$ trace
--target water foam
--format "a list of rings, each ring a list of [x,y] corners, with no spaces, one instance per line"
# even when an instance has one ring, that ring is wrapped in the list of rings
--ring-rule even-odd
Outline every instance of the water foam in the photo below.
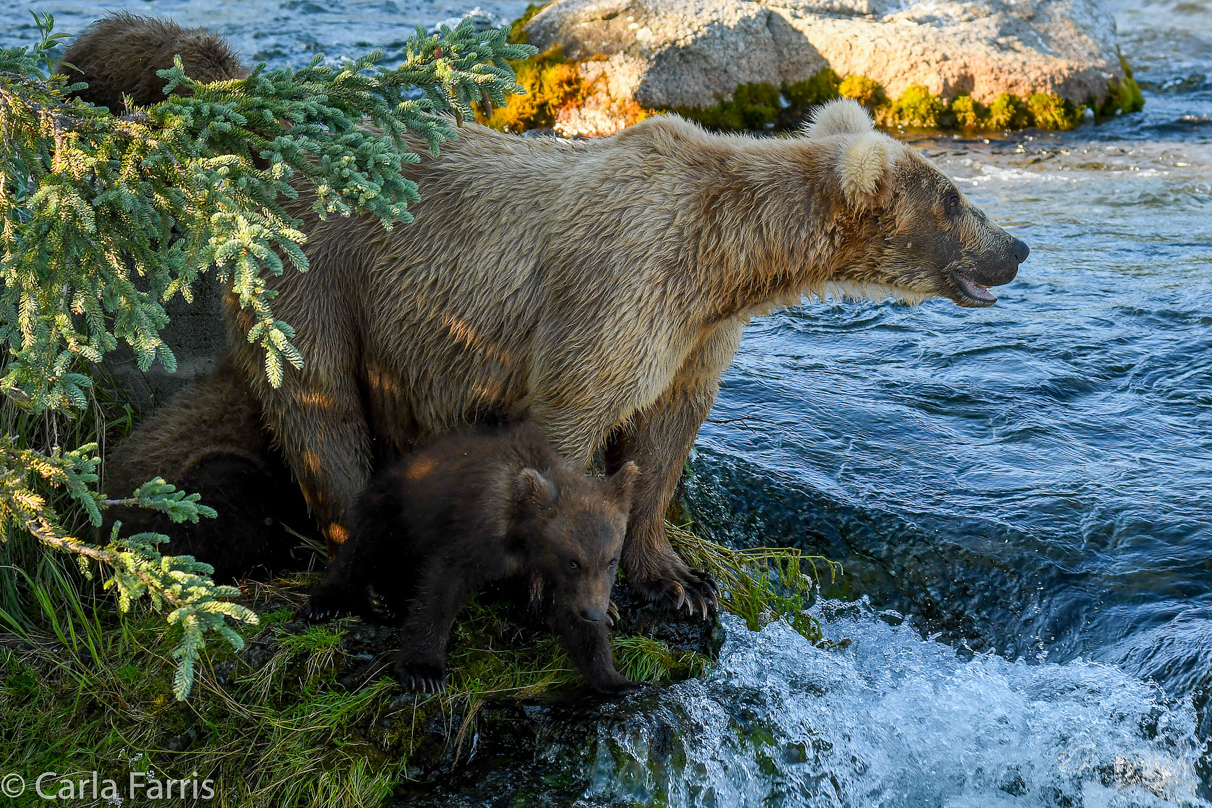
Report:
[[[1076,806],[1209,806],[1197,796],[1195,717],[1189,704],[1169,703],[1159,689],[1108,665],[1079,661],[1063,664],[1030,664],[990,655],[963,656],[947,645],[924,639],[908,625],[893,627],[861,607],[825,604],[827,637],[851,642],[845,651],[818,650],[781,621],[751,633],[736,619],[725,620],[728,636],[719,663],[709,677],[676,685],[636,715],[601,726],[590,804],[630,803],[731,808],[802,806],[988,808]]]

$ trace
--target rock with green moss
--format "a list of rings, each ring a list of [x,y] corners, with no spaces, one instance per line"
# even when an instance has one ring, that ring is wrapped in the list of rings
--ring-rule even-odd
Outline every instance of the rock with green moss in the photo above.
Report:
[[[1009,130],[1022,129],[1029,125],[1030,119],[1028,110],[1020,99],[1008,93],[1002,93],[990,105],[985,127],[994,130]]]
[[[948,101],[962,94],[991,107],[1002,94],[1025,100],[1039,94],[1061,98],[1068,106],[1035,102],[1039,118],[1051,126],[1070,126],[1074,111],[1083,104],[1102,110],[1113,92],[1117,110],[1131,105],[1129,77],[1118,56],[1113,18],[1099,0],[1059,0],[1045,4],[1007,0],[983,0],[979,5],[951,0],[928,4],[903,4],[887,0],[781,0],[776,5],[749,0],[727,0],[691,5],[677,0],[557,0],[535,14],[525,27],[530,42],[542,48],[559,45],[571,60],[623,57],[635,75],[629,85],[635,101],[646,109],[707,109],[734,101],[734,107],[718,109],[718,126],[725,129],[754,118],[760,126],[770,126],[769,104],[763,99],[737,98],[738,88],[780,88],[789,103],[788,90],[828,70],[848,80],[860,76],[901,106],[890,114],[914,126],[947,119]],[[868,93],[863,98],[873,110],[884,105]],[[975,111],[960,109],[954,118],[972,120]],[[840,81],[838,91],[846,95],[846,81]]]
[[[1066,131],[1077,127],[1084,119],[1087,107],[1083,105],[1076,105],[1053,93],[1034,93],[1027,100],[1027,106],[1033,124],[1037,127],[1043,129]]]

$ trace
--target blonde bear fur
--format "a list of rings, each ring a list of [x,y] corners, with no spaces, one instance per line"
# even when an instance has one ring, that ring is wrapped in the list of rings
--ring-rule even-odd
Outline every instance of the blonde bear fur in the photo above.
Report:
[[[307,234],[310,271],[267,278],[277,316],[294,326],[306,367],[288,372],[280,390],[265,382],[261,350],[244,339],[251,322],[233,302],[229,307],[230,345],[235,370],[263,407],[264,417],[335,553],[345,535],[346,513],[370,477],[374,457],[404,453],[419,439],[499,412],[538,424],[559,453],[584,468],[602,451],[610,473],[630,459],[645,471],[635,490],[623,561],[630,585],[650,597],[706,614],[714,603],[714,583],[679,559],[664,534],[663,519],[691,446],[749,319],[812,294],[889,295],[915,302],[942,295],[964,306],[990,305],[995,299],[984,287],[1011,281],[1027,247],[992,224],[946,177],[915,151],[873,130],[865,112],[850,100],[827,105],[804,136],[783,139],[713,135],[675,116],[653,117],[612,137],[586,141],[518,137],[471,124],[434,159],[418,142],[421,162],[406,169],[422,191],[413,223],[388,230],[369,218],[319,220],[307,192],[290,208]]]

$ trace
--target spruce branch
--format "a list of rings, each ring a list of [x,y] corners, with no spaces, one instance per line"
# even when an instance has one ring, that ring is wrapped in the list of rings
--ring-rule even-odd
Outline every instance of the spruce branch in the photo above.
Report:
[[[458,134],[449,115],[460,121],[472,114],[472,104],[504,104],[505,95],[520,91],[506,60],[528,57],[535,49],[506,42],[506,30],[476,31],[470,19],[430,36],[421,30],[407,42],[399,67],[384,68],[382,50],[333,68],[317,57],[303,70],[255,68],[247,78],[203,85],[187,77],[179,60],[160,74],[169,90],[182,87],[189,93],[119,115],[70,97],[82,87],[55,73],[51,51],[64,34],[53,33],[53,16],[34,14],[40,37],[34,45],[0,51],[0,349],[0,389],[11,407],[40,418],[79,418],[93,383],[87,370],[125,342],[144,371],[157,361],[171,373],[176,357],[159,334],[169,321],[164,305],[178,296],[190,303],[200,274],[213,270],[252,314],[248,339],[263,347],[269,383],[280,386],[287,366],[303,367],[291,326],[275,317],[266,276],[307,269],[303,234],[285,206],[306,189],[319,215],[374,215],[387,227],[409,221],[419,190],[402,172],[421,146],[433,154]],[[182,629],[173,688],[178,699],[187,697],[207,634],[216,634],[238,649],[244,642],[233,626],[258,623],[255,613],[230,601],[239,590],[213,584],[211,567],[188,556],[162,556],[158,548],[168,537],[150,532],[123,537],[116,521],[104,546],[71,536],[62,516],[100,526],[104,509],[121,506],[157,509],[178,523],[216,515],[198,499],[157,477],[123,500],[108,498],[97,489],[99,460],[94,442],[61,451],[56,438],[31,447],[11,434],[0,440],[0,542],[25,532],[47,547],[73,556],[88,579],[101,572],[103,588],[114,592],[123,611],[145,596],[154,608],[170,607],[167,622]]]

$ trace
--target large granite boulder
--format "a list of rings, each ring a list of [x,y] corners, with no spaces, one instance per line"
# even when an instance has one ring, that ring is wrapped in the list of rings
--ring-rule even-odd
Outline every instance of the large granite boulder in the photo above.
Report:
[[[629,86],[636,102],[649,109],[708,106],[729,97],[738,85],[757,82],[783,86],[808,78],[828,66],[842,76],[864,76],[879,83],[892,99],[915,83],[946,100],[964,93],[986,105],[1005,92],[1023,98],[1039,92],[1055,94],[1074,104],[1101,104],[1111,83],[1124,80],[1113,17],[1098,0],[783,0],[557,0],[535,16],[525,28],[530,42],[541,49],[561,45],[567,57],[582,62],[603,57],[625,69]]]

